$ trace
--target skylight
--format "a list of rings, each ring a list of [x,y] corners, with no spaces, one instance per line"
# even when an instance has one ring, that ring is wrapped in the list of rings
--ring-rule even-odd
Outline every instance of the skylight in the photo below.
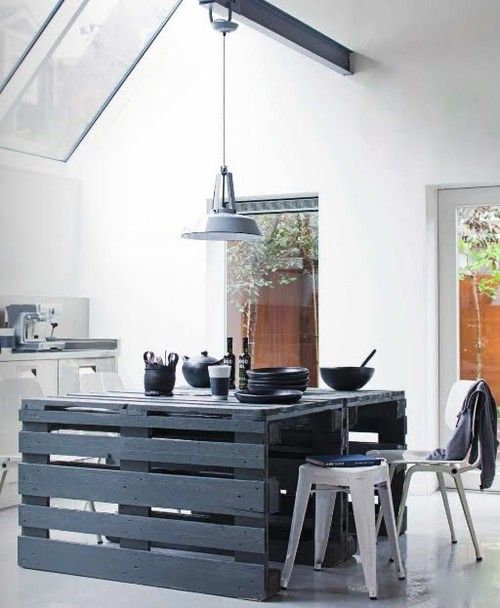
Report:
[[[46,25],[62,3],[62,0],[2,0],[0,7],[0,91],[4,88],[12,75],[23,60],[44,29]]]
[[[40,65],[34,76],[0,121],[0,147],[63,161],[68,159],[163,27],[180,3],[180,0],[90,0],[67,30],[60,42],[48,55]]]

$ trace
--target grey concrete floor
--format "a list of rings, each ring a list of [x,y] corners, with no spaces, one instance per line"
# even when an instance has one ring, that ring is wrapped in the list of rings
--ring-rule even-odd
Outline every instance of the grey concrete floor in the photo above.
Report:
[[[266,603],[293,608],[359,607],[480,608],[500,608],[500,495],[469,493],[470,505],[483,551],[483,563],[476,563],[472,546],[456,494],[449,493],[459,544],[452,546],[449,541],[448,529],[439,496],[412,497],[409,507],[409,530],[401,543],[407,574],[406,581],[398,581],[387,561],[387,543],[384,539],[379,542],[378,560],[379,602],[369,601],[365,590],[361,566],[353,559],[337,568],[315,573],[311,567],[298,566],[294,569],[288,590]],[[0,608],[157,608],[183,607],[192,608],[245,608],[258,606],[254,602],[48,573],[19,569],[16,562],[17,510],[13,508],[0,511]]]

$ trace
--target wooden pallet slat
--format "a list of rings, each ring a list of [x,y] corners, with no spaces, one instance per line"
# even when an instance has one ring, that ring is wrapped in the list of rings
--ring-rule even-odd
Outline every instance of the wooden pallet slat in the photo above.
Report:
[[[195,556],[182,555],[178,552],[156,551],[145,551],[107,546],[103,547],[51,540],[26,537],[19,537],[19,565],[28,568],[130,583],[151,585],[218,595],[262,600],[267,597],[265,570],[262,564],[241,563],[219,557]]]
[[[93,512],[57,507],[44,507],[21,505],[19,511],[19,525],[24,526],[88,534],[100,534],[112,537],[141,538],[153,542],[160,542],[172,545],[181,545],[257,553],[263,553],[265,544],[265,530],[260,528],[194,521],[190,521],[188,517],[180,519],[172,517],[144,517],[105,512]]]
[[[266,481],[260,481],[164,474],[109,470],[84,467],[53,465],[19,464],[19,488],[21,493],[33,496],[47,496],[59,498],[97,501],[144,506],[173,508],[220,514],[256,516],[263,513],[266,507],[264,499]]]
[[[161,463],[200,465],[224,467],[236,467],[256,469],[263,469],[265,462],[265,450],[263,444],[217,442],[176,439],[150,438],[146,439],[131,437],[42,433],[33,433],[22,431],[19,436],[19,445],[21,453],[50,454],[96,458],[112,457],[114,461],[127,460]]]
[[[94,426],[115,428],[122,427],[181,430],[192,431],[241,432],[260,434],[264,433],[266,429],[266,423],[262,421],[252,420],[242,417],[221,417],[168,415],[158,416],[160,415],[143,416],[128,414],[118,410],[108,412],[80,411],[73,409],[60,409],[56,410],[46,409],[31,409],[31,404],[27,403],[20,413],[19,420],[27,422],[42,422],[57,425],[84,427]]]

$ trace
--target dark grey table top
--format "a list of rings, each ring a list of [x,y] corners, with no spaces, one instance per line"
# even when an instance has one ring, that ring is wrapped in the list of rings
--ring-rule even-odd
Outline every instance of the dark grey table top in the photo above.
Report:
[[[404,391],[377,390],[369,391],[342,392],[326,389],[308,389],[300,401],[292,405],[242,404],[231,394],[226,402],[212,399],[209,389],[180,388],[175,389],[173,397],[149,397],[140,392],[124,391],[117,391],[100,394],[86,393],[40,399],[30,399],[23,401],[23,407],[37,409],[41,407],[62,408],[74,407],[91,409],[96,408],[121,409],[126,406],[141,409],[153,410],[157,413],[174,414],[192,413],[212,415],[216,414],[249,417],[255,419],[268,419],[279,418],[340,408],[344,405],[364,405],[398,401],[404,398]]]

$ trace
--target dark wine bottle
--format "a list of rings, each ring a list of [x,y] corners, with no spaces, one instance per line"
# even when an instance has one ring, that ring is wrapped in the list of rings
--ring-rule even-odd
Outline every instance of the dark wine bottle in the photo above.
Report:
[[[235,389],[235,372],[236,358],[233,352],[233,338],[228,336],[227,341],[227,351],[224,356],[223,361],[224,365],[227,365],[231,367],[230,378],[230,389]]]
[[[244,390],[248,388],[248,378],[247,373],[251,368],[251,357],[249,351],[249,341],[247,337],[243,337],[243,352],[239,356],[239,389]]]

